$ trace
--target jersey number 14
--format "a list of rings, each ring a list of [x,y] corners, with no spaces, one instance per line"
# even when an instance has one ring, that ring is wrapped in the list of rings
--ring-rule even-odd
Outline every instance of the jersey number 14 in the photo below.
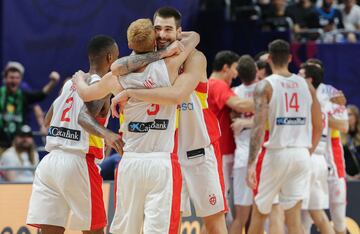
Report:
[[[289,112],[290,109],[295,109],[295,110],[297,113],[299,109],[298,98],[298,93],[293,93],[290,95],[287,93],[285,93],[285,98],[286,112]],[[288,97],[291,96],[290,98]]]

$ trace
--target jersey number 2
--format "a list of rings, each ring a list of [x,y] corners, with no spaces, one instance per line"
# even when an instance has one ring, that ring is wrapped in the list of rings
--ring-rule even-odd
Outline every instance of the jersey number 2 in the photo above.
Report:
[[[71,97],[67,99],[66,102],[68,104],[70,104],[70,106],[64,109],[61,116],[61,121],[64,122],[70,122],[70,118],[65,116],[67,115],[68,111],[69,112],[72,107],[73,101],[73,97]]]
[[[289,97],[288,93],[285,93],[286,111],[287,113],[289,110],[290,109],[295,109],[295,110],[297,113],[299,108],[298,99],[298,94],[296,93],[292,93],[289,101]]]

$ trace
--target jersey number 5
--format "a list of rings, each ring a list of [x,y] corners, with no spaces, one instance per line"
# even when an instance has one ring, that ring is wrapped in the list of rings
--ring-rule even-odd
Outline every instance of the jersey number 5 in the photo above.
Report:
[[[147,110],[147,114],[151,116],[151,115],[155,115],[159,112],[160,106],[157,104],[151,104],[151,105]]]
[[[288,93],[285,93],[285,100],[286,108],[286,112],[289,112],[289,109],[295,109],[295,110],[297,113],[299,108],[298,99],[298,94],[296,93],[292,93],[289,101],[289,97]]]
[[[71,97],[67,99],[66,102],[68,104],[70,104],[70,106],[64,109],[61,116],[61,121],[64,122],[70,122],[70,118],[65,116],[67,115],[68,111],[69,112],[72,107],[73,101],[73,97]]]

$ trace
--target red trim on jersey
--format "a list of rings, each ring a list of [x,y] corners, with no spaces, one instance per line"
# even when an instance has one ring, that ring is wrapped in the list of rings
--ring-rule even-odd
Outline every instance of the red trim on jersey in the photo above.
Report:
[[[180,220],[180,205],[181,199],[182,179],[181,168],[179,163],[178,161],[178,157],[176,153],[171,153],[172,175],[172,181],[173,179],[172,185],[173,189],[172,198],[172,204],[169,229],[169,234],[177,234]]]
[[[217,141],[213,142],[212,145],[213,146],[218,168],[217,169],[219,177],[220,184],[222,192],[224,205],[224,210],[222,211],[226,212],[228,211],[228,207],[225,194],[225,185],[223,173],[222,164],[222,156],[220,148],[220,143],[218,139]]]
[[[117,166],[115,170],[114,186],[114,207],[116,207],[116,203],[117,199],[116,201],[117,189],[118,173],[118,169],[121,162],[121,159]]]
[[[91,197],[91,223],[90,230],[95,230],[106,227],[107,224],[106,215],[103,198],[102,187],[102,178],[99,172],[99,170],[97,166],[94,161],[95,161],[95,158],[87,155],[86,160],[87,164],[90,183]]]
[[[178,152],[178,140],[179,142],[178,137],[178,127],[175,131],[174,136],[174,147],[172,152],[175,154]]]
[[[256,177],[257,183],[255,189],[253,189],[253,190],[254,198],[258,192],[258,188],[260,183],[260,178],[262,167],[263,161],[266,153],[266,149],[263,145],[260,154],[258,156],[258,160],[256,164]],[[266,130],[265,133],[264,142],[267,142],[269,140],[269,136],[270,134],[268,130]]]
[[[103,148],[98,148],[93,146],[89,146],[89,149],[87,154],[85,155],[90,156],[97,158],[98,159],[102,159],[104,156],[104,152]]]
[[[332,138],[331,141],[331,146],[332,150],[333,158],[337,171],[338,177],[340,178],[344,178],[345,176],[344,156],[344,154],[340,138]]]
[[[221,133],[220,135],[220,130],[218,120],[213,112],[209,109],[203,109],[203,114],[205,123],[210,140],[211,143],[213,143],[219,140]]]
[[[199,83],[195,89],[195,91],[203,93],[207,93],[207,82],[199,82]]]
[[[108,118],[106,117],[95,117],[96,120],[99,124],[104,126],[106,123]]]

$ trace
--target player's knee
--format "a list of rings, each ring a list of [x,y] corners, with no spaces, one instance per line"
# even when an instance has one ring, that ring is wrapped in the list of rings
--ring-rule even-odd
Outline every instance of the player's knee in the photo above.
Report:
[[[204,218],[204,221],[207,233],[210,234],[218,234],[227,233],[226,228],[224,213],[221,212],[214,215],[209,216]]]
[[[42,234],[63,234],[65,232],[65,228],[64,227],[49,225],[40,225],[40,229]]]

